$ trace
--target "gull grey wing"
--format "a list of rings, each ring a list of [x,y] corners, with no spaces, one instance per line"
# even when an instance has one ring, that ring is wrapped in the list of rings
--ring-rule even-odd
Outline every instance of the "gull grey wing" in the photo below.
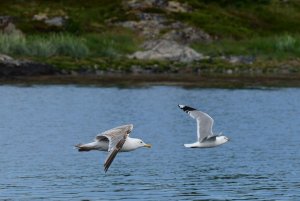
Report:
[[[189,114],[192,118],[196,119],[197,123],[197,134],[199,142],[204,141],[202,140],[206,138],[209,136],[213,135],[212,130],[212,128],[214,120],[207,114],[203,112],[197,110],[191,107],[183,105],[178,105],[180,109]]]
[[[106,160],[105,161],[104,166],[104,170],[106,173],[108,169],[116,156],[119,151],[123,146],[126,140],[126,137],[123,138],[125,139],[121,139],[116,145],[115,148],[110,151]]]
[[[209,136],[205,137],[202,141],[211,142],[217,141],[216,140],[217,135],[212,135],[214,136]]]
[[[117,127],[114,128],[106,131],[96,136],[96,140],[100,141],[103,140],[103,137],[108,139],[109,141],[109,146],[108,151],[109,153],[107,159],[105,160],[104,167],[105,172],[106,172],[114,159],[123,146],[125,142],[127,137],[132,130],[134,125],[130,124],[129,125],[125,125]]]
[[[122,139],[125,134],[127,135],[132,131],[133,127],[132,123],[127,125],[124,125],[113,128],[97,135],[95,139],[96,141],[100,141],[106,138],[109,140],[109,151]]]

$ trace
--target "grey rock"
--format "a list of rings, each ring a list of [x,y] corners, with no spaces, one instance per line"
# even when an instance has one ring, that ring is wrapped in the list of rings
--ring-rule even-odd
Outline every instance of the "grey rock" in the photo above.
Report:
[[[0,55],[0,62],[8,62],[13,60],[13,58],[7,55],[1,54]]]
[[[162,30],[167,28],[165,24],[166,20],[166,19],[163,15],[159,14],[145,13],[138,13],[137,16],[140,20],[138,21],[128,21],[116,23],[116,25],[131,29],[137,32],[143,36],[147,39],[151,39],[155,38],[159,36]]]
[[[13,34],[20,35],[24,34],[20,31],[22,30],[17,29],[14,23],[13,22],[13,18],[9,16],[0,16],[0,33],[9,34]]]
[[[6,55],[0,54],[0,77],[4,77],[23,76],[29,76],[44,75],[48,75],[53,74],[57,71],[51,65],[40,63],[29,61],[23,61],[14,59]]]
[[[172,12],[188,12],[188,9],[186,5],[179,3],[181,2],[173,1],[168,1],[168,3],[166,7],[165,8],[167,11]]]
[[[152,13],[148,13],[140,12],[142,13],[137,13],[137,17],[142,21],[144,20],[145,21],[157,21],[158,23],[162,23],[166,22],[166,20],[165,16],[161,14]]]
[[[64,26],[66,19],[67,18],[60,16],[56,16],[58,17],[54,17],[49,19],[45,19],[44,21],[47,25],[51,26],[55,26],[60,27]]]
[[[134,65],[132,66],[131,67],[131,72],[134,74],[140,74],[144,72],[144,68],[143,70],[140,66]]]
[[[95,73],[97,75],[104,75],[105,73],[105,71],[101,70],[96,70]]]
[[[161,31],[161,30],[165,28],[165,25],[155,20],[143,20],[139,21],[128,21],[116,24],[133,30],[142,35],[147,39],[152,39],[158,37]]]
[[[255,57],[253,56],[224,56],[220,58],[223,59],[229,62],[229,63],[236,64],[253,64],[254,60],[255,62]]]
[[[135,10],[139,9],[143,9],[151,7],[152,5],[151,1],[143,1],[135,0],[131,0],[129,1],[124,1],[124,7],[128,9],[128,8],[131,9],[135,9]]]
[[[172,61],[189,62],[204,59],[205,57],[191,48],[187,46],[178,44],[178,43],[174,41],[164,40],[158,40],[156,41],[149,41],[144,44],[145,51],[138,51],[133,54],[128,56],[130,58],[134,58],[142,60],[168,60]]]
[[[164,8],[165,7],[169,4],[168,3],[166,0],[135,0],[132,0],[128,1],[124,1],[124,7],[128,9],[141,10],[152,7]]]
[[[9,23],[12,23],[13,19],[12,17],[8,16],[0,16],[0,29],[4,29]]]
[[[225,71],[227,72],[225,73],[229,74],[233,74],[233,70],[231,69],[229,69]]]
[[[65,25],[66,21],[69,17],[65,15],[61,16],[56,16],[51,18],[45,13],[41,13],[37,14],[33,16],[32,20],[36,21],[40,21],[43,22],[49,26],[54,26],[61,27]]]
[[[18,60],[16,60],[9,56],[8,55],[0,54],[0,63],[10,66],[11,65],[19,66],[20,65],[20,61]]]
[[[78,76],[79,74],[79,72],[77,71],[72,70],[70,73],[72,76]]]
[[[39,21],[43,21],[48,19],[48,18],[47,14],[43,13],[39,13],[39,14],[34,15],[32,19],[32,20]]]
[[[199,29],[192,27],[181,22],[177,22],[173,23],[167,28],[172,29],[161,37],[168,40],[174,40],[184,44],[190,44],[196,42],[210,42],[213,40],[212,39],[209,34]]]
[[[133,14],[137,17],[137,21],[132,21],[118,22],[114,25],[126,27],[135,31],[141,35],[147,40],[159,39],[160,38],[168,40],[173,40],[179,43],[185,44],[189,44],[195,42],[207,42],[213,40],[208,34],[201,30],[190,26],[190,25],[180,22],[175,22],[171,19],[166,17],[165,13],[149,13],[145,12],[145,8],[159,8],[167,12],[187,12],[191,10],[188,6],[177,1],[155,0],[151,0],[147,1],[143,0],[133,0],[129,1],[123,1],[123,5],[125,10],[129,13]]]

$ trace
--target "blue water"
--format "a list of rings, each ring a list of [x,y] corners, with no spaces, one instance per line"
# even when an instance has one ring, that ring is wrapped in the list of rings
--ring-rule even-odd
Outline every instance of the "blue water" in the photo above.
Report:
[[[186,89],[178,87],[155,86],[157,87],[121,89],[114,87],[109,88],[65,86],[31,86],[27,87],[9,86],[0,86],[0,200],[170,200],[300,200],[300,89],[295,88],[271,89]],[[96,152],[80,153],[73,149],[74,144],[91,141],[95,135],[105,130],[125,123],[133,123],[135,127],[131,135],[153,145],[152,149],[141,149],[128,153],[119,153],[107,173],[103,172],[103,162],[106,157],[106,152]],[[231,138],[230,142],[218,147],[209,149],[188,149],[183,147],[183,143],[193,143],[196,138],[196,122],[177,107],[177,104],[186,104],[209,113],[215,119],[214,132],[221,132]]]

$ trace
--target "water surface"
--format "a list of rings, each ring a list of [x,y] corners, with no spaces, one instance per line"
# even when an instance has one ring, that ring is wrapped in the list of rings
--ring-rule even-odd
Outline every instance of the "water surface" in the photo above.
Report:
[[[65,86],[32,86],[28,87],[0,86],[1,119],[0,126],[0,200],[171,200],[300,200],[300,109],[299,105],[300,89],[295,88],[277,89],[240,89],[235,90],[219,89],[189,89],[161,86],[131,89]],[[106,175],[103,170],[103,163],[107,154],[103,152],[78,153],[72,145],[82,142],[89,142],[97,134],[112,127],[133,122],[135,126],[131,136],[142,138],[145,142],[153,145],[152,149],[140,149],[130,153],[119,153]],[[231,138],[230,142],[219,147],[210,149],[188,149],[183,147],[183,143],[193,143],[196,138],[196,125],[194,120],[177,108],[177,104],[186,104],[200,109],[210,114],[215,119],[214,132],[221,132]]]

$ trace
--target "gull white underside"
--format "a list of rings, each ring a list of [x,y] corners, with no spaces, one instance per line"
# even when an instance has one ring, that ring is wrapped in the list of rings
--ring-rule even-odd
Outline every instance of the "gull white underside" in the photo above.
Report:
[[[107,141],[92,141],[94,142],[83,144],[80,146],[83,147],[89,150],[89,151],[91,150],[104,151],[108,151],[109,147],[109,142]],[[118,151],[121,152],[126,152],[135,150],[138,147],[133,146],[132,141],[132,139],[136,139],[134,138],[127,137],[127,138],[124,144],[120,150]]]
[[[200,142],[198,141],[194,143],[188,144],[184,144],[185,147],[190,148],[210,148],[221,145],[227,142],[227,141],[223,139],[223,136],[219,136],[221,137],[216,137],[216,140],[214,141],[208,141]]]

